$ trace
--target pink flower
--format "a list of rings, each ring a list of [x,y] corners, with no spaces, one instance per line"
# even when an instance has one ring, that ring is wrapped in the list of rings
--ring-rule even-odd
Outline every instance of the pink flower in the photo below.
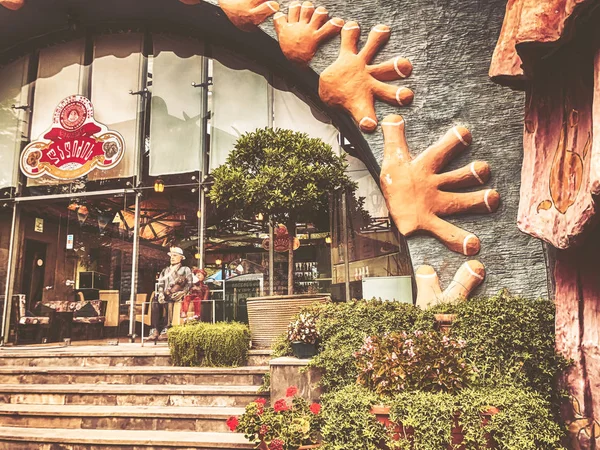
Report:
[[[269,429],[270,429],[268,425],[264,424],[260,426],[259,434],[262,438],[263,437],[268,433]]]
[[[280,439],[277,438],[272,440],[268,447],[269,450],[283,450],[285,443],[285,442]]]
[[[319,413],[321,409],[321,405],[317,403],[312,403],[310,406],[310,410],[314,415],[319,414]]]
[[[232,416],[227,419],[226,423],[230,431],[235,431],[238,425],[239,425],[239,421],[237,417],[233,416]]]
[[[274,411],[277,412],[281,412],[286,411],[290,408],[289,407],[287,404],[285,399],[279,399],[281,400],[277,400],[274,405]]]
[[[295,386],[291,386],[287,388],[286,393],[286,397],[291,397],[295,396],[298,392],[298,388]]]
[[[266,403],[266,399],[262,398],[258,398],[253,402],[256,403],[264,407]]]

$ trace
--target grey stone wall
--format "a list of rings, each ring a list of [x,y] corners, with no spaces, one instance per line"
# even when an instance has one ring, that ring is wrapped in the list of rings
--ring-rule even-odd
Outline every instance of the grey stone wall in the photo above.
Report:
[[[477,257],[486,267],[488,277],[476,293],[492,294],[505,287],[513,292],[531,296],[548,296],[545,258],[541,241],[521,233],[516,226],[520,184],[520,171],[522,155],[522,121],[525,95],[493,84],[487,75],[492,53],[502,24],[506,0],[404,0],[396,1],[370,0],[359,2],[324,0],[314,4],[325,6],[332,15],[359,22],[363,31],[363,42],[371,27],[381,22],[392,27],[392,38],[377,57],[377,62],[399,55],[409,58],[414,66],[413,75],[403,83],[415,91],[415,104],[408,108],[396,108],[383,103],[376,105],[380,121],[386,114],[399,113],[405,117],[408,141],[413,153],[418,154],[456,124],[463,124],[471,130],[474,143],[461,157],[451,163],[448,169],[456,168],[475,160],[485,160],[492,166],[492,178],[489,184],[500,192],[502,201],[499,211],[490,215],[473,215],[450,218],[452,222],[476,234],[481,239],[482,249]],[[408,239],[413,265],[430,264],[437,270],[443,285],[449,283],[458,267],[468,258],[450,251],[435,239],[428,236],[415,236]],[[340,38],[335,38],[320,50],[312,65],[318,74],[337,57]],[[383,136],[379,131],[365,137],[375,157],[381,164]],[[265,32],[275,37],[270,19],[262,27]],[[287,11],[288,1],[283,1],[282,10]]]

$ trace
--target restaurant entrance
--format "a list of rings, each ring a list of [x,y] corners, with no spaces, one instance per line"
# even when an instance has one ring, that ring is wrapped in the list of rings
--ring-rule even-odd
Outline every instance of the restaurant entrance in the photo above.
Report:
[[[34,305],[42,300],[44,287],[44,278],[45,270],[47,245],[39,241],[28,239],[25,242],[25,252],[23,278],[22,282],[23,290],[27,300],[27,307],[31,309]]]

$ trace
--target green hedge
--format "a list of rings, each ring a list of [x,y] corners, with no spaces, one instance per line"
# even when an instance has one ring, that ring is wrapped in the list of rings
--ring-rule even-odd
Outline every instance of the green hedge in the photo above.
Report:
[[[184,366],[234,367],[246,364],[248,353],[250,342],[250,332],[246,325],[239,323],[218,323],[214,324],[193,322],[180,326],[175,326],[168,331],[168,340],[173,366]]]

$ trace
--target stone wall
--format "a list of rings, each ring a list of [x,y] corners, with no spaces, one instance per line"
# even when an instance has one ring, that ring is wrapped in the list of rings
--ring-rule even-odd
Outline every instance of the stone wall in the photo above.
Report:
[[[396,56],[408,57],[414,65],[413,75],[401,84],[415,91],[414,105],[407,108],[397,108],[378,101],[377,112],[379,120],[392,112],[405,117],[407,139],[413,153],[418,153],[437,140],[453,125],[464,124],[473,134],[473,145],[451,164],[450,170],[477,160],[487,161],[492,167],[492,177],[487,186],[499,190],[502,199],[499,211],[489,215],[471,215],[453,218],[452,222],[479,236],[482,248],[477,258],[486,266],[487,278],[474,294],[492,294],[505,287],[516,293],[534,297],[549,295],[543,246],[542,242],[520,232],[516,225],[519,196],[522,153],[522,129],[524,93],[503,89],[489,80],[487,71],[503,20],[506,0],[479,1],[419,0],[350,2],[338,0],[325,0],[314,4],[326,7],[332,15],[361,23],[363,43],[370,28],[379,23],[388,24],[392,29],[392,37],[377,57],[377,62]],[[460,265],[469,258],[452,252],[434,238],[427,236],[415,236],[408,239],[413,265],[430,264],[437,270],[443,286],[449,282]],[[336,37],[320,49],[312,63],[312,68],[319,74],[337,57],[340,39]],[[379,164],[382,159],[383,135],[379,131],[364,135]],[[275,38],[272,22],[271,18],[260,26],[266,33]],[[288,1],[281,3],[281,11],[287,12]]]

